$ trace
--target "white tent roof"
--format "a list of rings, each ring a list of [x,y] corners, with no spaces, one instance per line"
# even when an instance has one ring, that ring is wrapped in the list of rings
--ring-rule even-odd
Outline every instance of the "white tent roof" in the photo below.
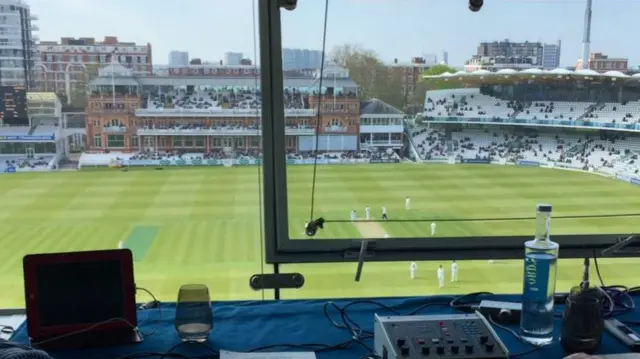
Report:
[[[618,78],[627,78],[640,79],[640,73],[630,76],[618,71],[609,71],[605,73],[601,73],[588,69],[574,71],[562,68],[558,68],[549,71],[535,68],[532,68],[521,71],[517,71],[512,69],[503,69],[496,72],[492,72],[487,70],[478,70],[471,72],[458,71],[454,75],[448,72],[438,75],[430,76],[428,75],[423,77],[429,79],[434,79],[446,77],[461,76],[497,76],[512,75],[516,76],[520,75],[524,76],[531,75],[547,75],[556,76],[560,75],[575,76],[584,76]]]

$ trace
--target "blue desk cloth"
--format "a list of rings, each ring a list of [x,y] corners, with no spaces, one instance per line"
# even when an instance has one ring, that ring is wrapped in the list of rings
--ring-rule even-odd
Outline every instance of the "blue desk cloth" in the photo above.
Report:
[[[237,301],[213,303],[214,317],[214,327],[208,342],[212,348],[235,351],[248,351],[261,347],[279,344],[300,344],[315,343],[332,345],[347,341],[351,338],[349,332],[334,327],[323,313],[323,307],[327,300],[288,300],[286,301]],[[139,310],[138,315],[138,324],[142,333],[154,333],[146,336],[142,343],[124,346],[77,351],[64,351],[51,353],[56,359],[120,358],[132,353],[155,352],[165,352],[180,342],[173,323],[175,312],[175,304],[163,304],[160,309]],[[370,299],[392,308],[401,313],[408,313],[428,303],[444,303],[454,297],[411,297],[409,298],[384,298]],[[347,308],[348,316],[365,330],[373,331],[373,314],[377,312],[382,314],[389,313],[385,309],[369,304],[358,304]],[[365,356],[369,352],[360,344],[352,344],[346,349],[316,354],[318,358],[355,359]],[[519,357],[524,359],[541,358],[561,358],[565,355],[558,341],[550,345]],[[511,353],[516,354],[531,350],[530,346],[519,341],[511,334],[499,328],[495,329]],[[203,345],[187,344],[176,347],[175,352],[191,357],[200,357],[212,355],[211,349]],[[621,353],[628,352],[627,348],[606,333],[604,333],[600,354]],[[444,306],[426,306],[419,314],[454,313],[454,309]],[[22,324],[15,332],[12,340],[21,343],[28,344],[26,325]],[[640,311],[621,316],[619,320],[640,321]],[[485,299],[519,301],[519,296],[496,295]],[[341,299],[332,301],[341,307],[351,302],[363,299]],[[557,320],[555,337],[559,338],[560,320]],[[339,313],[331,311],[334,320],[340,321]],[[367,339],[364,343],[373,348],[373,339]],[[268,351],[279,351],[278,347]],[[295,351],[305,351],[300,349],[291,349]],[[556,306],[558,311],[563,308]]]

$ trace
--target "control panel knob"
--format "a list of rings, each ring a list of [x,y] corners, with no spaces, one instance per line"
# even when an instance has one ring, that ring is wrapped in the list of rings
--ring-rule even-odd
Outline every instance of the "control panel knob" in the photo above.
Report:
[[[436,347],[436,350],[437,354],[441,354],[440,355],[444,354],[444,347],[440,345]]]
[[[400,347],[404,346],[406,344],[406,340],[404,339],[397,339],[397,346]]]
[[[409,348],[408,346],[404,346],[400,348],[401,354],[403,356],[409,356]]]
[[[488,352],[492,352],[494,348],[494,344],[492,343],[487,342],[485,345],[485,350]]]
[[[456,345],[452,345],[450,349],[452,353],[457,354],[459,351],[459,347]]]
[[[482,335],[481,334],[480,339],[481,344],[485,344],[488,340],[489,339],[487,335]]]
[[[466,345],[465,346],[465,352],[471,354],[469,353],[473,353],[473,349],[474,349],[473,345],[468,344]]]
[[[421,349],[421,351],[422,355],[426,356],[430,355],[430,347],[426,346],[423,346]]]

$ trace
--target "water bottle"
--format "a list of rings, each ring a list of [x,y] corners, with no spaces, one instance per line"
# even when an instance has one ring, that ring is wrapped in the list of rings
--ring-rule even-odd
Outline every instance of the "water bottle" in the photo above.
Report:
[[[547,345],[553,340],[554,314],[553,309],[559,247],[557,243],[550,241],[550,225],[552,206],[547,204],[539,204],[537,208],[534,239],[525,243],[525,255],[521,323],[521,336],[526,340],[535,345]]]

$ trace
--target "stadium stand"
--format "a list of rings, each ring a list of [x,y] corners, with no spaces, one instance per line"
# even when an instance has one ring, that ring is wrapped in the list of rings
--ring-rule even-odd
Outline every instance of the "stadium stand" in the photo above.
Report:
[[[26,126],[0,126],[0,136],[24,136],[28,134],[30,130],[30,127]]]
[[[23,156],[19,157],[13,156],[5,156],[0,156],[0,173],[3,173],[7,168],[11,167],[15,168],[18,172],[41,171],[46,171],[51,169],[52,161],[54,157],[52,156],[39,156],[36,158],[26,158]]]
[[[608,102],[604,103],[572,101],[526,101],[504,100],[492,95],[494,91],[487,87],[480,88],[468,88],[462,89],[429,91],[426,101],[424,110],[427,117],[495,118],[517,118],[523,120],[550,119],[579,120],[613,123],[619,122],[626,123],[640,123],[640,101],[614,103]]]
[[[531,128],[500,131],[497,127],[493,132],[486,129],[467,129],[451,132],[452,151],[447,151],[447,141],[444,128],[426,129],[422,128],[413,133],[413,142],[416,146],[422,160],[428,160],[440,157],[453,157],[459,160],[468,159],[488,159],[494,161],[533,161],[544,164],[560,162],[584,169],[608,167],[629,173],[638,173],[640,166],[638,159],[640,152],[640,138],[622,135],[614,136],[602,136],[598,138],[581,134],[558,134],[541,132]]]
[[[260,92],[255,90],[243,90],[228,88],[217,89],[209,88],[200,91],[196,91],[189,93],[184,89],[176,89],[167,93],[156,94],[151,92],[148,96],[147,108],[156,110],[165,109],[200,110],[229,109],[260,109],[262,104]],[[309,103],[298,89],[285,89],[285,109],[300,109],[309,108]]]

